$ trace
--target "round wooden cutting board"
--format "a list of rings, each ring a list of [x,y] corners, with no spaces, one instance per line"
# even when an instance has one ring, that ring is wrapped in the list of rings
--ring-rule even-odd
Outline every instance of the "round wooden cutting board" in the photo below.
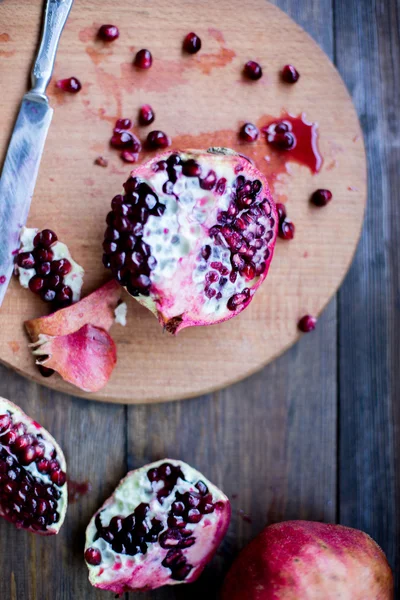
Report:
[[[108,144],[116,117],[131,117],[136,124],[139,105],[151,103],[156,113],[155,128],[168,132],[175,148],[219,146],[230,146],[252,156],[269,177],[275,198],[286,203],[288,215],[297,227],[294,241],[278,241],[270,274],[247,310],[232,320],[216,326],[184,329],[176,338],[164,332],[150,312],[128,297],[128,326],[115,325],[111,331],[118,347],[118,364],[108,385],[97,395],[84,394],[63,382],[57,375],[45,380],[38,372],[29,351],[22,321],[45,313],[47,306],[13,280],[0,311],[0,360],[33,380],[58,390],[106,401],[132,403],[165,401],[202,394],[244,378],[275,358],[298,339],[297,320],[306,313],[318,316],[338,288],[352,260],[361,229],[366,199],[366,164],[362,135],[352,102],[336,70],[316,43],[281,11],[263,0],[203,2],[198,0],[138,2],[91,0],[75,3],[60,43],[53,81],[49,88],[50,101],[55,110],[45,149],[28,222],[29,226],[54,229],[86,271],[84,290],[85,295],[108,278],[101,261],[105,217],[112,197],[120,190],[131,169]],[[3,158],[19,103],[24,92],[38,34],[43,2],[10,0],[0,6],[0,61],[2,93],[0,97],[0,150]],[[303,166],[272,155],[263,135],[252,147],[238,143],[237,130],[247,120],[261,126],[287,112],[295,116],[305,113],[307,120],[318,124],[318,147],[324,163],[316,175]],[[186,33],[193,30],[202,38],[202,51],[196,56],[182,55],[181,44]],[[243,81],[241,66],[251,58],[261,62],[265,76],[257,82]],[[120,28],[120,39],[108,45],[96,40],[97,28],[104,23],[114,23]],[[153,68],[139,73],[132,65],[133,56],[139,48],[149,48],[153,54]],[[79,94],[69,95],[54,88],[56,79],[77,76],[84,86]],[[318,187],[330,188],[334,198],[327,207],[318,209],[310,205],[309,196]],[[293,63],[302,75],[294,86],[280,82],[279,71],[285,63]],[[93,164],[99,154],[109,159],[107,169]],[[136,128],[142,140],[149,129]]]

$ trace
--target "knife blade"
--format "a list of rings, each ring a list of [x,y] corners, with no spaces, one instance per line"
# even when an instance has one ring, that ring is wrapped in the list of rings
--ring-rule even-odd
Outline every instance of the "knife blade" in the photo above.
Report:
[[[18,252],[20,231],[26,222],[35,186],[40,163],[53,112],[45,92],[52,75],[56,53],[60,36],[74,0],[47,0],[46,4],[41,42],[36,60],[32,72],[32,88],[23,98],[7,152],[0,180],[0,306],[1,306],[13,271],[15,254]]]

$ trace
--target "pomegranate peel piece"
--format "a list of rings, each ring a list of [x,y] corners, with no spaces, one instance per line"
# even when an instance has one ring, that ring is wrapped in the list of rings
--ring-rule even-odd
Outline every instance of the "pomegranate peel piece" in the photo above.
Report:
[[[42,333],[38,335],[38,340],[30,345],[33,355],[37,358],[36,364],[55,371],[67,382],[87,392],[96,392],[103,388],[108,381],[116,364],[117,358],[115,343],[106,330],[87,323],[77,331],[66,335],[50,336]]]
[[[0,515],[18,527],[42,535],[52,535],[57,534],[63,523],[67,509],[68,499],[66,477],[66,462],[62,450],[50,433],[25,413],[14,403],[0,396],[0,472],[1,476]]]
[[[231,510],[228,498],[200,473],[182,461],[170,459],[163,459],[130,472],[119,483],[113,494],[93,516],[86,530],[85,558],[89,571],[89,580],[93,586],[119,594],[134,590],[147,590],[169,585],[192,582],[197,579],[214,554],[223,538],[229,525]]]

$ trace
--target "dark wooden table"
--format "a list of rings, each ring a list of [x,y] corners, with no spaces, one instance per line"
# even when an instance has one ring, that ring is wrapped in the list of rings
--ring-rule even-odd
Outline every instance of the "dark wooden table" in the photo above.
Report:
[[[394,570],[400,572],[400,401],[400,292],[400,68],[400,4],[395,0],[275,0],[276,4],[286,11],[314,37],[337,66],[354,99],[365,134],[369,163],[369,200],[363,235],[352,266],[337,297],[332,300],[319,322],[317,330],[304,338],[281,358],[250,379],[228,389],[196,399],[162,405],[129,407],[103,404],[60,395],[25,380],[0,367],[0,394],[16,401],[54,434],[66,452],[71,478],[91,481],[92,491],[79,502],[70,506],[65,524],[58,537],[46,539],[18,531],[4,521],[0,522],[0,600],[87,600],[109,596],[90,587],[82,554],[85,528],[94,510],[104,501],[126,470],[165,456],[184,459],[201,470],[233,499],[233,516],[230,530],[214,562],[197,583],[128,597],[154,600],[215,598],[223,575],[237,552],[267,524],[286,519],[311,519],[345,524],[362,529],[372,535],[384,549]]]

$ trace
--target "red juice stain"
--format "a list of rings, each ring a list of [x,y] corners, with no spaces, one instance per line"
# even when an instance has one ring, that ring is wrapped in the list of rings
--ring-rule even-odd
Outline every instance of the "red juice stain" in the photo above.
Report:
[[[75,481],[68,478],[68,501],[71,503],[77,502],[83,496],[90,492],[92,488],[90,483],[88,481],[82,482]]]
[[[11,39],[10,35],[7,33],[3,33],[1,34],[0,35],[0,42],[9,42]]]
[[[241,508],[239,511],[238,509],[238,514],[242,519],[244,521],[250,524],[252,523],[252,520],[250,516],[245,513]]]

